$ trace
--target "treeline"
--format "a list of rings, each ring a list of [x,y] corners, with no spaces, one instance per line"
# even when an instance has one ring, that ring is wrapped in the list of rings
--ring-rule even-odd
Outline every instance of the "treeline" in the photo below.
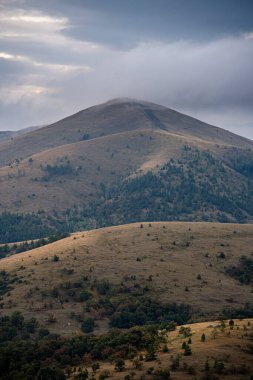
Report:
[[[43,169],[46,174],[40,179],[43,181],[47,181],[56,176],[61,176],[70,175],[74,173],[75,171],[69,162],[68,163],[59,165],[46,165]]]
[[[55,227],[50,227],[50,222],[48,218],[44,218],[39,214],[19,214],[6,212],[1,214],[0,215],[0,243],[4,244],[7,243],[35,239],[39,239],[50,235],[54,235],[57,231]]]
[[[157,173],[149,172],[143,175],[127,181],[122,181],[119,185],[110,187],[102,186],[100,201],[84,209],[80,216],[93,218],[97,214],[96,219],[98,226],[103,226],[142,221],[165,220],[169,221],[176,220],[232,222],[242,222],[253,221],[253,182],[247,179],[243,182],[239,182],[235,185],[230,169],[219,160],[214,157],[207,151],[200,151],[196,149],[185,147],[179,160],[171,160]]]
[[[193,310],[190,305],[182,303],[178,304],[174,302],[168,303],[162,303],[148,296],[149,288],[145,285],[136,283],[121,284],[120,286],[114,285],[105,280],[89,282],[87,278],[81,278],[72,283],[67,281],[47,291],[43,291],[43,298],[51,297],[58,299],[62,305],[70,300],[73,302],[80,302],[85,304],[83,310],[95,310],[101,319],[109,318],[109,327],[114,328],[127,329],[137,325],[140,326],[152,324],[167,324],[176,322],[178,324],[185,324],[192,318]],[[89,333],[95,329],[95,322],[89,314],[81,314],[77,313],[73,310],[70,317],[81,324],[81,329],[83,329],[84,321],[87,322]]]
[[[122,180],[113,185],[101,183],[97,191],[96,200],[88,205],[79,205],[58,213],[55,209],[52,217],[45,217],[45,213],[37,214],[11,214],[5,213],[0,216],[0,242],[4,243],[42,238],[56,233],[56,231],[67,232],[134,222],[149,221],[171,221],[175,220],[190,221],[206,221],[229,222],[253,222],[253,181],[251,177],[251,160],[243,155],[240,164],[244,169],[238,168],[239,160],[224,157],[224,161],[217,159],[207,151],[202,151],[185,146],[179,159],[175,160],[172,159],[156,172],[150,172],[128,180]],[[63,174],[71,169],[67,165],[44,168],[50,176]],[[239,171],[241,175],[241,181],[237,178]],[[231,175],[232,166],[235,174]],[[226,162],[230,162],[230,168]]]
[[[0,374],[2,380],[32,380],[36,379],[43,380],[65,380],[73,367],[82,366],[84,362],[84,358],[88,358],[89,364],[101,361],[119,362],[119,360],[138,358],[139,353],[141,352],[146,361],[156,359],[155,353],[161,343],[164,343],[163,337],[158,330],[163,329],[169,331],[175,329],[176,324],[162,325],[150,325],[143,327],[134,327],[126,331],[122,331],[118,329],[114,329],[102,335],[87,334],[71,338],[62,337],[59,335],[50,333],[48,329],[41,327],[35,318],[26,319],[19,311],[16,311],[9,316],[5,315],[0,316]],[[229,317],[230,318],[234,315],[233,310]],[[186,328],[181,328],[180,331],[185,331]],[[86,380],[89,376],[80,378]]]
[[[237,266],[233,266],[226,269],[226,272],[232,277],[236,279],[242,283],[248,285],[253,284],[253,259],[245,256],[246,255],[242,255]]]
[[[112,330],[104,335],[96,336],[91,334],[68,339],[55,334],[51,334],[47,329],[42,329],[34,318],[26,321],[20,312],[15,312],[10,316],[0,316],[0,371],[2,380],[32,380],[37,379],[44,380],[53,379],[62,380],[67,379],[63,368],[74,366],[82,365],[84,355],[88,355],[91,360],[115,360],[115,358],[120,358],[124,359],[135,356],[138,352],[147,350],[147,347],[154,347],[160,340],[157,330],[158,326],[136,327],[126,331]]]
[[[163,305],[157,302],[147,298],[138,299],[134,302],[124,302],[124,304],[119,304],[109,321],[110,327],[125,328],[129,328],[136,325],[143,325],[150,324],[165,323],[174,321],[178,324],[183,324],[188,322],[191,316],[192,311],[189,305],[172,303]]]
[[[19,281],[19,277],[16,275],[11,275],[7,272],[4,270],[0,270],[0,309],[2,308],[3,304],[1,301],[2,301],[2,296],[13,289],[15,283]]]
[[[25,241],[21,243],[7,244],[0,246],[0,258],[3,258],[11,254],[16,254],[20,253],[36,248],[49,244],[67,237],[69,236],[69,233],[65,232],[61,233],[58,233],[47,238],[42,238],[35,241],[34,240],[30,241]]]
[[[224,309],[222,313],[222,317],[225,319],[236,318],[240,319],[247,318],[253,318],[253,304],[247,303],[242,307],[238,308],[233,308],[229,309],[229,308]]]
[[[229,148],[227,148],[224,157],[226,164],[244,176],[248,177],[249,179],[253,179],[253,158],[251,149],[246,150],[233,147]]]

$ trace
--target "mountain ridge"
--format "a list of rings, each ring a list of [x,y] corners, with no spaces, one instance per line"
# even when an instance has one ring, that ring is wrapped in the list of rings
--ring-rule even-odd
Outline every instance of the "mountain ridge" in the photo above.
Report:
[[[34,130],[44,127],[42,126],[32,126],[24,128],[23,128],[19,130],[15,131],[0,131],[0,143],[7,140],[13,139],[24,134],[31,132]]]
[[[105,103],[85,109],[47,126],[43,127],[38,130],[32,131],[11,141],[0,144],[0,165],[4,166],[16,159],[23,159],[41,151],[70,143],[78,142],[83,138],[89,138],[100,137],[104,135],[111,135],[117,133],[142,129],[159,129],[169,132],[191,136],[219,144],[236,146],[246,148],[253,148],[253,142],[250,140],[219,128],[205,123],[191,117],[157,104],[126,98],[117,98]]]
[[[49,219],[54,232],[60,228],[62,232],[66,231],[148,220],[183,220],[237,222],[253,222],[253,142],[249,140],[164,107],[148,102],[118,98],[103,104],[86,109],[53,124],[0,144],[0,214],[6,212],[22,214],[37,213],[47,224]],[[18,217],[13,215],[14,224]],[[2,235],[2,239],[6,242],[6,237]],[[36,234],[30,238],[36,238]]]

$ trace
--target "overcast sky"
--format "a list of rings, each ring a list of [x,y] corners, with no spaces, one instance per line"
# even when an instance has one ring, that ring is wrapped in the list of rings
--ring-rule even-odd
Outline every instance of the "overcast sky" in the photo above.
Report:
[[[116,97],[131,97],[156,102],[253,139],[253,0],[247,0],[42,0],[0,0],[0,130],[14,130],[33,125],[47,124],[92,105],[100,103]]]

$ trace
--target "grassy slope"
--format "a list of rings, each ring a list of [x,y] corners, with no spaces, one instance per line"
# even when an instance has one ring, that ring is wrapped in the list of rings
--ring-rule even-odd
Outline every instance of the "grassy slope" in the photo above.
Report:
[[[91,138],[95,138],[120,133],[146,129],[147,130],[161,130],[178,134],[202,139],[213,143],[231,145],[243,148],[252,148],[253,144],[252,141],[216,127],[211,126],[198,120],[161,106],[147,102],[119,99],[86,109],[48,126],[39,129],[26,134],[11,141],[0,143],[0,166],[4,166],[22,157],[23,159],[36,153],[55,147],[77,142],[81,140],[84,134],[88,134]]]
[[[218,159],[221,168],[223,157],[230,152],[226,147],[191,137],[182,136],[162,131],[140,130],[141,131],[126,132],[66,145],[42,152],[32,156],[32,163],[27,159],[9,167],[0,168],[0,212],[6,211],[19,212],[36,212],[40,209],[50,213],[54,210],[61,211],[74,206],[86,205],[102,198],[98,194],[101,190],[102,183],[108,187],[127,178],[132,178],[149,170],[156,171],[172,158],[178,160],[185,145],[201,150],[209,150],[212,155]],[[230,172],[228,186],[229,192],[237,191],[247,197],[247,190],[243,190],[248,183],[248,179],[226,166],[226,170]],[[48,174],[45,169],[47,165],[57,166],[69,164],[73,170],[70,174],[50,176],[47,181],[43,180]],[[232,157],[242,157],[242,150],[233,147]],[[223,173],[219,171],[216,175],[218,183],[223,177]],[[229,157],[226,164],[230,165],[231,157]],[[251,152],[247,152],[250,161]],[[195,171],[196,179],[198,176],[197,170]]]
[[[67,145],[42,152],[32,156],[33,162],[25,160],[11,167],[0,168],[0,180],[1,184],[0,191],[1,198],[0,205],[0,211],[29,212],[41,209],[49,212],[53,209],[62,210],[75,205],[81,205],[95,199],[101,183],[116,183],[119,178],[125,178],[131,175],[152,169],[156,169],[156,165],[162,165],[171,158],[177,159],[183,146],[189,145],[203,149],[209,148],[215,151],[219,150],[215,145],[185,137],[157,131],[136,131],[117,134],[100,138]],[[69,161],[74,170],[77,170],[78,175],[72,174],[61,176],[54,176],[47,182],[40,179],[48,174],[42,169],[49,165],[64,165]]]
[[[106,104],[89,108],[76,114],[70,116],[53,124],[32,132],[18,138],[13,141],[0,144],[0,162],[1,166],[5,165],[20,157],[24,158],[36,153],[56,147],[81,141],[84,134],[89,134],[90,138],[95,138],[107,135],[129,131],[134,131],[140,129],[152,130],[152,124],[140,110],[134,106],[129,113],[129,108],[127,105],[118,107],[117,105],[108,107]]]
[[[253,142],[224,130],[204,123],[185,115],[161,106],[145,102],[134,101],[127,99],[120,99],[87,109],[51,125],[41,128],[9,141],[0,143],[0,176],[0,212],[6,211],[19,212],[30,212],[42,209],[48,212],[63,210],[74,205],[81,206],[98,199],[97,194],[101,183],[108,185],[119,182],[119,178],[123,179],[150,170],[155,170],[172,158],[177,160],[184,145],[210,150],[218,159],[222,159],[229,147],[234,146],[233,156],[239,156],[248,149],[253,147]],[[64,175],[54,175],[46,182],[41,180],[46,174],[43,169],[48,165],[63,165],[69,162],[75,173]],[[246,178],[238,178],[233,171],[232,176],[238,185]],[[81,141],[84,134],[89,134],[91,140]],[[27,159],[32,156],[32,163]],[[11,166],[2,166],[11,163]]]
[[[21,136],[25,134],[33,131],[34,130],[41,128],[43,126],[33,126],[25,128],[24,128],[20,130],[14,131],[0,131],[0,143],[1,143],[7,140],[13,139],[19,136]]]
[[[219,326],[218,321],[189,324],[185,326],[191,328],[192,336],[191,335],[192,343],[190,346],[192,351],[192,356],[184,356],[184,351],[181,347],[183,342],[188,340],[179,335],[179,326],[175,331],[167,333],[165,336],[169,350],[168,354],[161,351],[161,346],[157,353],[157,359],[150,362],[142,361],[142,369],[136,369],[132,361],[128,360],[125,363],[125,370],[122,372],[115,371],[114,364],[104,363],[100,363],[100,368],[97,372],[97,376],[105,370],[109,370],[113,379],[118,380],[123,380],[126,375],[135,372],[137,380],[143,375],[148,380],[157,378],[147,374],[147,370],[152,367],[154,373],[160,369],[170,369],[172,380],[183,380],[202,379],[205,373],[204,368],[207,360],[210,367],[210,372],[219,379],[234,380],[242,380],[249,379],[253,372],[253,368],[252,355],[247,352],[248,348],[252,343],[253,319],[246,319],[244,320],[235,320],[235,327],[231,330],[227,321],[225,321],[226,326],[223,330],[219,327],[215,328],[217,335],[214,340],[212,333],[214,329],[212,326]],[[215,360],[222,361],[224,365],[224,369],[221,374],[215,373],[214,366]],[[173,361],[178,355],[179,359],[179,368],[172,370],[170,368]],[[238,369],[243,366],[248,367],[247,373],[239,373]],[[90,374],[93,372],[88,363],[80,368],[87,368]],[[195,374],[188,374],[189,367],[194,368]],[[74,368],[69,379],[73,379],[76,372]],[[204,332],[206,338],[205,342],[201,342],[201,337]]]
[[[84,303],[75,302],[71,297],[65,302],[66,296],[61,297],[64,301],[61,306],[58,298],[42,297],[42,291],[49,293],[55,286],[60,290],[60,285],[68,281],[72,283],[80,281],[87,276],[86,282],[82,283],[83,289],[92,290],[94,299],[98,296],[91,287],[95,280],[107,280],[115,286],[123,283],[132,290],[137,283],[141,287],[148,286],[150,290],[146,296],[165,302],[184,302],[192,305],[196,315],[202,313],[204,319],[216,318],[224,308],[236,308],[252,300],[251,286],[243,285],[224,273],[224,268],[237,263],[242,254],[250,256],[252,252],[253,234],[253,225],[220,224],[214,223],[167,223],[155,222],[150,226],[144,223],[144,228],[140,228],[140,224],[136,224],[107,228],[74,234],[70,237],[46,246],[1,260],[1,268],[22,278],[22,283],[16,283],[14,290],[4,297],[3,313],[10,313],[17,309],[30,316],[35,316],[44,325],[55,331],[69,335],[80,332],[80,324],[69,317],[72,310],[84,317],[93,316],[96,320],[96,330],[102,332],[108,328],[106,319],[101,319],[94,309],[89,313],[85,311]],[[50,313],[56,317],[57,323],[49,325],[47,321]],[[227,258],[221,259],[216,256],[220,252],[224,252]],[[59,256],[59,261],[53,262],[54,255]],[[73,273],[67,274],[66,269],[73,269]],[[201,274],[201,280],[196,277]],[[187,286],[190,291],[184,291]]]

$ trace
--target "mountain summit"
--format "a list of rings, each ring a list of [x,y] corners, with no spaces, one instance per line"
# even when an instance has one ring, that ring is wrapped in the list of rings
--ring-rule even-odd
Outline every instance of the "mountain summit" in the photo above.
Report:
[[[39,213],[53,228],[69,230],[149,220],[195,220],[243,222],[253,221],[253,142],[220,128],[212,126],[191,117],[165,107],[148,102],[125,98],[117,98],[102,104],[88,108],[48,126],[32,131],[8,141],[0,143],[0,197],[0,212],[11,211],[15,213]]]
[[[21,158],[23,159],[36,153],[49,149],[72,143],[76,143],[84,139],[92,139],[122,133],[132,132],[138,130],[149,130],[162,132],[166,132],[198,139],[212,143],[234,146],[241,148],[253,148],[253,142],[247,139],[220,128],[212,126],[191,117],[165,107],[153,103],[127,98],[116,98],[102,104],[88,108],[50,125],[31,132],[21,136],[11,141],[0,143],[0,166],[4,166],[9,163]]]

